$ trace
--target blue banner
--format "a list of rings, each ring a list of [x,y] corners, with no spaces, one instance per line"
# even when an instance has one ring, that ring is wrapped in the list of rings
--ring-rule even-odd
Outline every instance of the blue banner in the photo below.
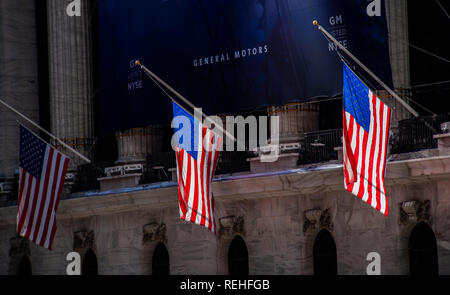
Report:
[[[311,23],[315,19],[384,81],[391,85],[387,28],[383,0],[348,0],[344,1],[320,0],[99,0],[100,91],[100,129],[103,134],[134,127],[141,127],[154,123],[170,122],[172,111],[171,102],[165,95],[134,63],[137,58],[156,74],[208,114],[216,114],[246,111],[270,105],[279,105],[293,101],[305,101],[313,98],[334,96],[342,93],[342,66],[333,46]],[[368,16],[367,8],[373,1],[381,6],[381,15]]]

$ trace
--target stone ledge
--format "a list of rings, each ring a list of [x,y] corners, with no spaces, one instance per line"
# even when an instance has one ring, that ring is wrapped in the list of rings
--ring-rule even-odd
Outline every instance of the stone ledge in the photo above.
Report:
[[[261,156],[247,159],[250,163],[250,169],[251,173],[260,173],[270,171],[276,171],[288,169],[298,168],[297,164],[299,156],[299,153],[288,153],[284,154],[279,154],[277,160],[273,162],[261,162]],[[266,158],[271,157],[267,155]]]
[[[255,175],[246,177],[214,182],[213,187],[216,201],[220,202],[232,200],[257,199],[263,198],[295,196],[336,191],[343,191],[343,175],[342,166],[313,171],[297,169],[260,176]],[[178,202],[176,185],[169,187],[134,191],[122,193],[112,193],[98,196],[70,199],[61,201],[57,216],[61,220],[88,216],[109,214],[149,208],[176,207]],[[385,182],[388,187],[400,184],[412,184],[421,183],[443,179],[450,179],[450,156],[394,162],[388,163],[388,169]],[[17,206],[10,207],[0,208],[0,225],[16,223]]]
[[[134,174],[129,174],[114,176],[104,177],[96,179],[100,182],[100,189],[101,191],[105,191],[120,188],[132,187],[138,185],[140,180],[142,176],[142,173],[132,173]]]
[[[335,147],[334,150],[335,151],[338,153],[338,161],[341,162],[343,161],[343,147],[341,146],[337,147]]]
[[[438,141],[438,147],[439,155],[442,156],[450,155],[450,133],[447,133],[443,134],[438,134],[433,136],[434,139]]]

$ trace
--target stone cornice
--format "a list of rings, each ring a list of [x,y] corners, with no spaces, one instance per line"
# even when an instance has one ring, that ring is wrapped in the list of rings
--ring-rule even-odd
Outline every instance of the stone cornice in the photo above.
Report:
[[[251,199],[282,196],[299,195],[337,191],[344,191],[342,166],[328,169],[313,171],[293,170],[289,173],[276,173],[255,177],[250,176],[214,182],[213,187],[216,200],[218,202],[236,199]],[[169,187],[103,195],[62,200],[59,205],[57,219],[60,220],[124,212],[147,208],[152,208],[177,206],[178,199],[176,186]],[[442,179],[450,179],[450,157],[446,156],[392,162],[388,163],[386,175],[386,186],[420,183]],[[17,211],[17,206],[0,208],[0,225],[15,224]]]

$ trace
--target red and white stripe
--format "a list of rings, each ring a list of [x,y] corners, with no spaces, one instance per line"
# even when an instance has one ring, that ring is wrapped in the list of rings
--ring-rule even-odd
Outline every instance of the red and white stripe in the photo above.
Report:
[[[371,113],[370,129],[368,133],[356,122],[352,115],[344,110],[343,117],[344,130],[343,135],[345,188],[361,199],[366,202],[386,216],[388,215],[388,205],[384,181],[390,121],[390,114],[391,110],[374,94],[369,90],[370,109]]]
[[[66,172],[68,167],[69,158],[65,156],[49,145],[47,145],[45,153],[44,163],[40,180],[34,177],[23,168],[20,168],[20,175],[18,201],[17,228],[17,233],[22,236],[28,238],[35,243],[48,249],[51,249],[56,229],[56,212],[63,186]]]
[[[179,148],[176,149],[177,168],[178,178],[178,189],[180,216],[181,219],[187,221],[203,226],[216,233],[216,226],[214,218],[214,201],[211,184],[214,175],[222,140],[223,139],[205,127],[199,126],[202,130],[202,140],[199,141],[197,160],[184,150]]]

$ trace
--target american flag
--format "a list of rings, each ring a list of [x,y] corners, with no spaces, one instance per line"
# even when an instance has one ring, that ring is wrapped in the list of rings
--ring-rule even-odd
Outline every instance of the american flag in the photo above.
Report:
[[[20,178],[18,200],[17,229],[17,233],[21,236],[28,238],[35,243],[48,249],[51,249],[56,229],[56,212],[66,173],[69,161],[69,158],[64,155],[22,126],[20,126]]]
[[[211,131],[200,123],[174,101],[173,105],[174,121],[176,125],[180,123],[180,128],[175,128],[176,147],[175,147],[177,166],[179,207],[181,219],[187,221],[203,226],[216,233],[216,226],[214,218],[214,201],[211,184],[215,172],[220,146],[221,148],[222,138]]]
[[[343,63],[344,84],[343,107],[343,147],[345,188],[364,201],[385,215],[388,216],[388,204],[384,181],[389,133],[391,110],[363,83],[345,63]]]

